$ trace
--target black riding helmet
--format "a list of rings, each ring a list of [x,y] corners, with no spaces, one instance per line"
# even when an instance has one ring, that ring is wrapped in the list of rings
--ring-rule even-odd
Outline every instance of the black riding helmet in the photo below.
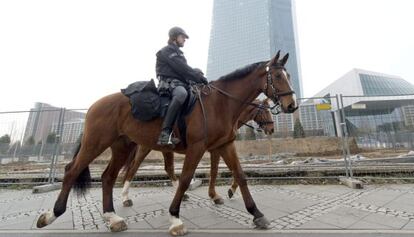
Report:
[[[172,39],[176,39],[179,35],[183,35],[184,36],[188,39],[189,37],[183,29],[179,27],[174,27],[169,30],[169,38]]]

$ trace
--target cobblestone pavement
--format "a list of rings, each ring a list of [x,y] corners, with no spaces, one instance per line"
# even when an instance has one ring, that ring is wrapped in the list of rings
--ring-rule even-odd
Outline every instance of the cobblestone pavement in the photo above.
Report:
[[[251,186],[250,190],[259,208],[271,222],[270,228],[275,231],[283,230],[414,230],[414,184],[396,185],[367,186],[361,190],[352,190],[347,187],[338,185],[285,185],[281,186],[265,185]],[[190,199],[182,203],[180,216],[189,230],[239,230],[244,231],[253,229],[252,217],[245,209],[241,195],[237,193],[234,199],[225,199],[225,205],[214,205],[207,195],[207,187],[200,187],[195,190],[188,192]],[[135,204],[131,207],[123,207],[119,197],[121,189],[114,189],[114,204],[118,215],[127,219],[129,230],[165,230],[169,228],[168,215],[168,208],[175,192],[171,186],[161,188],[132,188],[129,195]],[[53,207],[58,191],[40,194],[32,194],[30,190],[13,190],[1,189],[0,194],[0,231],[11,230],[36,230],[36,221],[39,214]],[[103,221],[101,189],[92,189],[89,193],[79,196],[72,192],[69,198],[67,211],[53,223],[41,230],[81,230],[109,232],[108,225]],[[227,192],[227,186],[217,187],[218,192],[224,196]]]

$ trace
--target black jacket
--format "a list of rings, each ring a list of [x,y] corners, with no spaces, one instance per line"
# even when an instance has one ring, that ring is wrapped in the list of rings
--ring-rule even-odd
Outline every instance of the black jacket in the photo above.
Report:
[[[175,78],[183,82],[188,83],[191,81],[198,83],[202,83],[202,82],[207,80],[202,74],[196,71],[188,65],[183,53],[176,44],[169,44],[157,52],[156,57],[157,55],[156,64],[156,71],[157,77],[166,78]]]

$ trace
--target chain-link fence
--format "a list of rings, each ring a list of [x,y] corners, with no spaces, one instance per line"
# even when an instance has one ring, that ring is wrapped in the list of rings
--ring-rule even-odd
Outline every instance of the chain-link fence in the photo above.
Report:
[[[387,96],[365,97],[336,95],[328,97],[298,99],[299,109],[293,114],[280,113],[273,116],[275,132],[267,137],[254,123],[250,122],[256,130],[246,126],[240,127],[236,145],[241,162],[248,177],[255,180],[302,179],[336,179],[341,176],[380,177],[406,177],[412,173],[410,150],[413,146],[414,114],[414,96]],[[72,160],[74,152],[80,141],[85,119],[86,109],[68,109],[52,107],[38,102],[33,110],[27,111],[0,112],[0,184],[7,185],[12,183],[21,184],[35,184],[50,183],[63,180],[64,166]],[[161,152],[152,151],[144,162],[135,179],[147,182],[164,181],[168,179],[164,171],[164,164]],[[100,181],[100,177],[112,154],[107,150],[90,165],[92,177],[96,181]],[[196,171],[198,177],[208,179],[210,164],[207,153]],[[232,175],[222,161],[220,167],[220,177],[225,180]],[[184,156],[176,154],[176,173],[180,173]]]

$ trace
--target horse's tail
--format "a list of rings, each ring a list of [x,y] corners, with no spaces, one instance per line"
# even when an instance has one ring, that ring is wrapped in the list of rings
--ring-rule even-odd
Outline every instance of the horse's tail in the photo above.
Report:
[[[126,160],[123,168],[123,172],[125,172],[122,183],[125,183],[127,180],[129,170],[132,168],[133,161],[135,157],[137,151],[138,145],[135,145],[129,154],[128,158]]]
[[[83,194],[85,193],[87,189],[91,187],[91,177],[89,167],[87,166],[79,175],[76,180],[74,184],[74,190],[79,194]],[[75,160],[76,159],[81,147],[81,143],[79,143],[79,144],[76,148],[74,154],[73,159],[70,163],[65,166],[65,172],[66,172],[72,167],[73,163]]]

